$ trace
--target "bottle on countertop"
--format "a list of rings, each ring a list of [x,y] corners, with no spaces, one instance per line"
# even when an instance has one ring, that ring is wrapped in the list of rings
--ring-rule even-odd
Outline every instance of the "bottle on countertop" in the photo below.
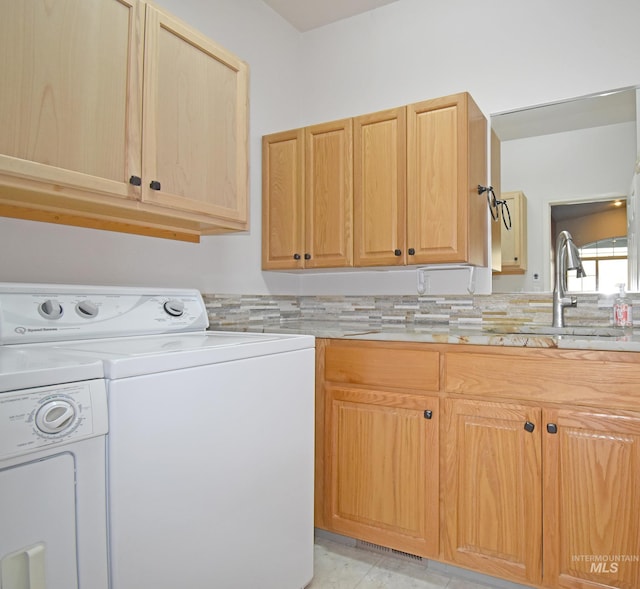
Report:
[[[632,307],[631,300],[626,295],[624,282],[617,285],[619,288],[619,292],[615,299],[613,307],[613,318],[615,326],[625,328],[632,328],[633,324],[632,315]]]

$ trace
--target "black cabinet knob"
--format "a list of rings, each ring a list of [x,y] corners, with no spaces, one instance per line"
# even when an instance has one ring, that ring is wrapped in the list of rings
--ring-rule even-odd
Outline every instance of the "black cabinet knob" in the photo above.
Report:
[[[296,253],[293,255],[293,259],[296,260],[300,260],[301,258],[300,254]]]
[[[304,259],[306,260],[310,260],[311,259],[311,255],[309,253],[305,253],[304,255]]]
[[[558,430],[557,425],[553,423],[548,423],[546,427],[548,433],[552,434],[556,434]]]
[[[394,251],[394,255],[398,257],[402,255],[402,251],[399,249],[395,249]]]
[[[424,413],[424,418],[429,420],[432,419],[433,415],[433,414],[432,410],[425,410]]]
[[[408,254],[411,255],[415,255],[415,249],[413,248],[409,248],[408,250]]]
[[[137,186],[141,186],[142,182],[142,181],[141,177],[133,175],[132,175],[129,180],[129,183],[132,185]]]
[[[533,432],[535,428],[535,425],[531,422],[527,421],[524,426],[524,429],[528,432]]]
[[[152,190],[159,191],[161,190],[161,185],[159,181],[156,181],[154,180],[150,182],[150,187]]]

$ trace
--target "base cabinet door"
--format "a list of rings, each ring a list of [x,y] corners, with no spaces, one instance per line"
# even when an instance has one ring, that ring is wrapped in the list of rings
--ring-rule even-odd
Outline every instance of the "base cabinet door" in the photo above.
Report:
[[[448,561],[492,575],[520,582],[541,583],[541,468],[540,435],[541,409],[515,404],[453,399],[445,399],[443,403],[443,480],[444,526],[443,530],[444,556]]]
[[[325,426],[325,442],[329,450],[325,465],[325,478],[330,490],[325,520],[332,531],[421,556],[434,557],[438,555],[439,488],[438,479],[438,398],[434,396],[415,395],[330,385],[326,389]]]
[[[605,411],[560,409],[543,411],[547,430],[544,434],[544,586],[572,589],[601,589],[605,588],[636,589],[640,586],[640,414],[610,413]]]

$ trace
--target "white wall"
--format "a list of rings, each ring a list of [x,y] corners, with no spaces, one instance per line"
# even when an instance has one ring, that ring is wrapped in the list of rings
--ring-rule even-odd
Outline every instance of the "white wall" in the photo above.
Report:
[[[251,233],[207,238],[199,245],[5,219],[0,219],[0,280],[48,281],[193,286],[210,292],[261,293],[415,293],[415,272],[347,272],[313,275],[266,273],[260,272],[260,137],[265,133],[367,112],[468,89],[487,115],[527,106],[639,83],[640,36],[635,29],[640,19],[640,1],[628,0],[586,3],[582,0],[518,2],[511,0],[447,0],[401,0],[376,10],[300,35],[259,0],[158,0],[160,4],[247,60],[251,68]]]

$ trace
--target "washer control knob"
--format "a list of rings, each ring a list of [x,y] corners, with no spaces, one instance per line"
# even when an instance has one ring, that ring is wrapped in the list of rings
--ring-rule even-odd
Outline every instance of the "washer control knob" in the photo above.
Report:
[[[90,300],[86,300],[79,302],[76,306],[76,311],[79,316],[85,318],[92,318],[97,316],[98,312],[98,306]]]
[[[172,299],[164,302],[164,309],[166,313],[174,317],[179,317],[183,315],[184,311],[184,303],[181,301],[176,299]]]
[[[39,307],[39,312],[44,318],[53,320],[58,319],[63,315],[63,309],[59,302],[55,300],[51,299],[46,299]]]
[[[62,398],[57,400],[51,400],[43,404],[37,411],[35,421],[36,426],[41,432],[49,434],[55,434],[64,431],[68,426],[72,424],[76,416],[76,407],[70,402]]]

